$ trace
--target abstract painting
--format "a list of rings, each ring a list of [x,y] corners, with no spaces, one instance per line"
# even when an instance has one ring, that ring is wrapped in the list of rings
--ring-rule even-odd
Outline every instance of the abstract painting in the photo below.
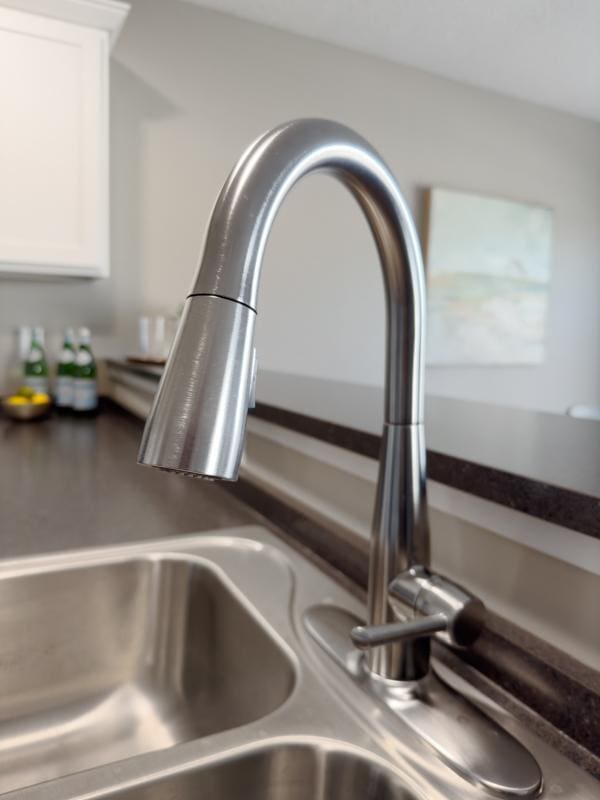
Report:
[[[505,365],[538,364],[544,361],[546,315],[548,302],[552,247],[553,212],[546,207],[435,187],[428,191],[427,206],[426,253],[428,290],[428,329],[427,360],[430,365]]]

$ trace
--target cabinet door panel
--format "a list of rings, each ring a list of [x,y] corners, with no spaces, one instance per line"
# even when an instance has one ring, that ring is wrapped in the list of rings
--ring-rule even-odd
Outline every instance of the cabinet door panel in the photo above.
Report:
[[[0,271],[51,274],[79,274],[100,275],[107,273],[107,138],[106,133],[107,33],[7,9],[0,9]]]

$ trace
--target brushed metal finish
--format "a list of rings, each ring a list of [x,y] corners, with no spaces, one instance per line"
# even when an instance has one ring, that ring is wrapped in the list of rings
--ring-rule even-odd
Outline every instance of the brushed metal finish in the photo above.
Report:
[[[141,558],[22,576],[0,580],[0,637],[2,644],[0,670],[0,792],[5,791],[216,733],[264,717],[287,699],[295,684],[294,664],[232,586],[208,563],[175,557]]]
[[[482,631],[485,617],[485,607],[481,600],[454,582],[421,566],[414,566],[394,578],[389,587],[389,600],[395,615],[402,621],[376,626],[357,626],[351,630],[352,642],[360,649],[368,649],[396,641],[404,641],[420,637],[436,635],[447,643],[459,647],[468,647],[476,641]]]
[[[395,575],[415,564],[428,564],[428,530],[425,491],[425,454],[423,424],[423,391],[426,305],[424,273],[419,241],[409,209],[390,170],[370,144],[352,130],[334,121],[306,118],[283,124],[263,135],[246,150],[230,174],[218,198],[210,220],[200,264],[187,303],[187,310],[173,347],[144,434],[139,457],[140,463],[197,475],[235,479],[239,465],[247,407],[252,398],[253,313],[257,307],[262,259],[272,223],[284,198],[297,181],[310,173],[325,172],[340,180],[352,193],[365,215],[377,245],[385,284],[387,320],[385,426],[376,508],[374,515],[370,575],[369,625],[381,625],[393,620],[386,589]],[[414,679],[427,673],[428,644],[418,640],[381,647],[370,655],[371,670],[387,678]]]
[[[482,601],[460,585],[421,566],[415,566],[395,578],[390,585],[389,590],[390,601],[395,613],[401,617],[408,615],[426,619],[431,616],[441,615],[445,620],[445,626],[438,634],[438,638],[455,647],[468,647],[476,641],[483,629],[486,610]]]
[[[442,614],[435,614],[427,617],[377,626],[370,626],[360,625],[353,628],[350,633],[352,642],[357,649],[365,650],[391,643],[430,636],[447,628],[447,618]]]
[[[482,746],[470,735],[458,736],[455,710],[446,702],[450,734],[444,735],[444,706],[429,709],[430,699],[415,692],[429,672],[430,635],[443,631],[452,640],[466,644],[480,629],[483,604],[446,580],[428,573],[429,543],[426,496],[423,397],[425,317],[425,285],[419,242],[410,213],[391,173],[370,145],[350,129],[327,120],[300,120],[276,127],[251,145],[238,162],[221,191],[210,220],[203,254],[182,323],[144,433],[139,462],[182,472],[231,479],[237,476],[248,404],[252,402],[254,365],[253,328],[263,254],[273,220],[287,193],[300,178],[317,171],[327,171],[347,186],[364,212],[377,245],[384,277],[387,317],[385,419],[371,541],[367,627],[355,630],[355,641],[368,649],[368,671],[374,686],[384,686],[392,699],[409,691],[417,719],[429,718],[430,722],[412,727],[458,771],[486,787],[512,794],[529,794],[540,786],[541,777],[534,760],[521,747],[508,748],[510,756],[534,768],[514,771],[495,760],[506,757],[501,746],[494,749],[495,736],[481,723],[476,727]],[[461,749],[476,746],[486,768]],[[418,617],[397,625],[398,603],[403,602],[402,616]],[[395,609],[388,594],[390,585],[396,586]],[[434,741],[438,727],[441,741]]]
[[[362,603],[268,530],[255,526],[205,534],[0,562],[0,627],[3,633],[0,666],[0,793],[19,785],[10,800],[180,800],[258,798],[270,800],[349,800],[490,800],[490,791],[450,769],[442,745],[451,746],[454,734],[446,712],[460,714],[462,706],[446,707],[431,688],[426,701],[400,698],[408,713],[399,715],[372,687],[390,687],[398,701],[399,683],[373,679],[347,635],[356,618],[365,618]],[[598,794],[598,782],[548,746],[482,694],[433,661],[442,678],[526,746],[542,766],[549,796],[560,795],[561,800],[593,800]],[[487,759],[491,768],[517,771],[510,750],[499,749],[497,758],[466,722],[458,736],[463,760],[476,765]],[[315,604],[336,620],[345,613],[345,624],[329,624],[319,644],[305,624]],[[445,734],[431,743],[415,731],[415,717],[427,717]],[[328,644],[355,666],[342,670],[322,645]],[[59,762],[60,770],[43,774],[42,767]],[[94,704],[99,693],[112,697],[111,702]],[[8,754],[21,757],[8,768]],[[21,737],[10,720],[19,720]],[[72,774],[52,779],[60,771]]]
[[[282,202],[295,183],[310,173],[327,172],[345,184],[357,200],[369,223],[379,252],[385,284],[388,321],[385,421],[394,424],[411,424],[423,421],[424,324],[426,311],[424,275],[419,241],[410,212],[390,170],[368,142],[346,126],[325,119],[302,119],[280,125],[257,139],[244,153],[229,176],[216,202],[209,224],[200,265],[190,294],[215,294],[257,308],[263,254],[273,221]]]
[[[255,312],[243,305],[213,296],[187,298],[180,325],[144,430],[138,458],[139,464],[210,478],[236,480],[243,449],[247,414],[253,380]]]
[[[403,785],[402,777],[389,767],[360,750],[324,739],[305,739],[299,736],[296,740],[275,742],[245,749],[212,761],[205,766],[148,783],[111,796],[120,800],[164,800],[172,798],[179,800],[194,800],[220,798],[224,800],[417,800],[417,796]]]
[[[385,424],[383,429],[378,480],[371,537],[368,591],[368,626],[379,626],[396,622],[396,618],[388,597],[388,587],[395,577],[412,566],[429,563],[429,536],[426,494],[424,425],[420,424],[402,426]],[[430,643],[425,637],[412,640],[398,641],[369,651],[368,658],[369,667],[374,673],[389,679],[416,680],[426,675],[429,668]]]
[[[344,610],[327,606],[314,606],[306,612],[305,623],[312,636],[340,666],[344,668],[360,686],[387,706],[433,749],[444,762],[470,782],[496,794],[512,797],[532,797],[539,793],[543,782],[541,769],[536,760],[523,745],[461,695],[447,686],[431,671],[424,680],[416,682],[401,682],[382,679],[372,673],[362,661],[353,659],[350,650],[348,631],[361,631],[367,647],[369,635],[374,636],[374,630],[359,624],[358,618]],[[430,621],[444,624],[444,614],[440,614],[410,623],[402,623],[408,627]]]

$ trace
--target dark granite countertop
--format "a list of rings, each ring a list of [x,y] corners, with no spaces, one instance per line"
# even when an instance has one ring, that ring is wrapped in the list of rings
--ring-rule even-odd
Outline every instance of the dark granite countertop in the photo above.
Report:
[[[142,430],[139,421],[124,412],[111,408],[95,418],[52,417],[35,423],[18,423],[0,417],[0,440],[2,451],[0,462],[0,485],[2,489],[0,508],[0,557],[5,558],[76,548],[144,540],[257,522],[257,515],[246,505],[217,484],[184,480],[177,476],[139,467],[135,462]]]
[[[444,484],[590,536],[600,538],[600,423],[558,415],[440,397],[428,397],[426,403],[426,437],[428,453],[428,476]],[[260,371],[257,383],[255,416],[364,455],[377,459],[383,418],[383,389],[266,371]],[[136,372],[158,382],[161,370],[114,360],[109,364]]]

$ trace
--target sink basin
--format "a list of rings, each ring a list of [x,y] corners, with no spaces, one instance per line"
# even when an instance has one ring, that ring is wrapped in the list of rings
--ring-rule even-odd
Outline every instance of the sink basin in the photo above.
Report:
[[[162,800],[170,799],[193,800],[216,798],[227,800],[415,800],[415,795],[409,792],[392,770],[354,748],[335,743],[321,745],[300,741],[296,743],[272,744],[252,749],[244,753],[219,759],[201,767],[105,796],[103,800]]]
[[[295,665],[273,633],[221,573],[199,558],[177,557],[144,557],[1,578],[0,590],[0,793],[241,726],[269,714],[286,700],[295,685]]]
[[[359,675],[347,671],[360,663],[347,652],[351,645],[346,617],[364,614],[363,605],[329,576],[266,528],[253,527],[0,562],[0,794],[14,790],[10,800],[417,800],[489,800],[491,792],[460,777],[409,724],[363,686]],[[508,725],[540,761],[547,787],[560,786],[563,800],[597,799],[597,782],[438,662],[436,668],[455,691],[467,694],[500,725]],[[328,627],[326,640],[334,650],[328,650],[306,622],[319,609],[328,609],[327,619],[344,621]],[[332,651],[348,655],[342,668]]]

